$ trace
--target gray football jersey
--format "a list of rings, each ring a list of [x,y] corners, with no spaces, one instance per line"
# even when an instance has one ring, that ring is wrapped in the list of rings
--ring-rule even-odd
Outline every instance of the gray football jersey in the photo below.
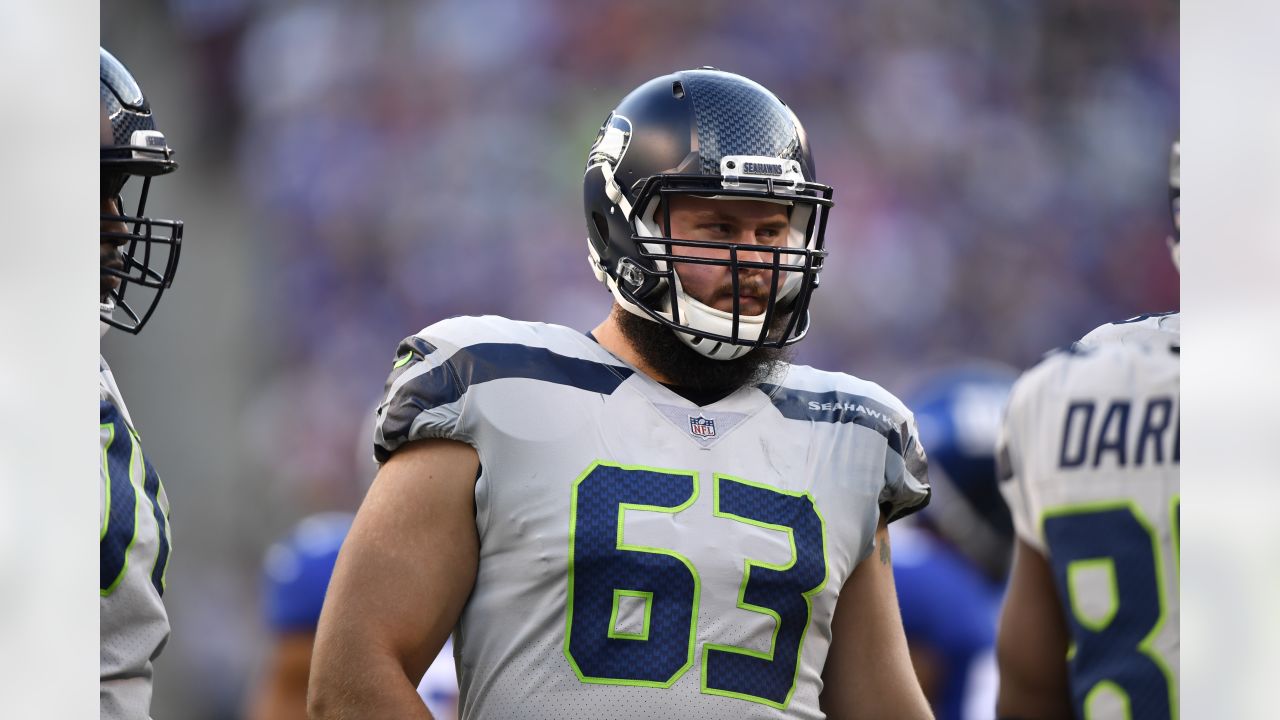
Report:
[[[100,442],[101,446],[100,527],[100,717],[104,720],[137,720],[148,717],[152,691],[152,663],[167,641],[170,626],[162,598],[170,548],[169,503],[159,476],[142,451],[141,444],[110,370],[103,359],[100,365]]]
[[[375,452],[381,462],[407,441],[448,437],[474,446],[482,464],[474,492],[480,552],[477,582],[455,630],[463,717],[593,720],[604,718],[822,718],[818,702],[836,598],[856,564],[871,552],[880,509],[897,518],[928,500],[926,464],[911,415],[897,399],[872,382],[790,365],[771,380],[700,408],[617,359],[586,335],[558,326],[487,317],[450,319],[403,341],[375,429]]]
[[[1082,347],[1094,347],[1106,343],[1135,344],[1166,343],[1171,340],[1176,343],[1180,341],[1180,313],[1175,311],[1159,313],[1143,314],[1126,320],[1102,325],[1089,332],[1076,343]]]
[[[1071,636],[1069,664],[1072,697],[1077,718],[1177,717],[1179,671],[1179,563],[1180,365],[1176,335],[1151,335],[1163,343],[1114,342],[1052,354],[1014,385],[1000,441],[1001,488],[1009,504],[1018,536],[1043,554],[1050,564]]]

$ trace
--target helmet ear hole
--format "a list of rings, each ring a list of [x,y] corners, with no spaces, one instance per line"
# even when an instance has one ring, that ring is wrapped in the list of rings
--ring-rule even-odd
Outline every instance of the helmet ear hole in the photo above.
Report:
[[[677,80],[672,83],[672,95],[677,99],[683,99],[685,96],[685,91],[682,82]]]
[[[591,216],[597,235],[602,243],[607,243],[609,238],[608,223],[605,217],[601,214],[597,212],[592,212]]]

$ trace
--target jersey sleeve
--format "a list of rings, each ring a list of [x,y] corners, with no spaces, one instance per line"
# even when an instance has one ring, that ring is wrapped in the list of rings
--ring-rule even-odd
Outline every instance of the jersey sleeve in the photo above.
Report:
[[[473,444],[462,422],[466,387],[457,370],[452,356],[460,349],[440,333],[439,323],[403,340],[399,345],[392,371],[387,381],[383,398],[378,408],[374,433],[374,455],[379,464],[388,460],[393,452],[405,444],[419,440],[436,438],[457,440]]]
[[[1037,436],[1029,423],[1034,421],[1033,407],[1035,396],[1033,377],[1029,374],[1024,376],[1014,385],[1000,430],[996,448],[996,463],[999,488],[1010,511],[1016,537],[1043,552],[1044,548],[1036,529],[1035,510],[1032,506],[1033,499],[1029,484],[1028,443]]]
[[[879,497],[880,506],[889,523],[923,509],[928,504],[931,494],[928,478],[928,464],[926,454],[919,437],[914,417],[907,411],[904,418],[888,436],[885,467],[885,483]]]

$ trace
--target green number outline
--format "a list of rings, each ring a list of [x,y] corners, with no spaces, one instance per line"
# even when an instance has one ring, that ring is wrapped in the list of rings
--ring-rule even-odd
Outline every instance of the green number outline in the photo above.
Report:
[[[1177,578],[1180,584],[1180,494],[1175,494],[1170,501],[1170,516],[1174,553],[1174,567]]]
[[[1067,564],[1067,573],[1068,594],[1071,600],[1071,611],[1081,625],[1096,633],[1102,632],[1113,620],[1119,606],[1118,592],[1114,560],[1110,556],[1073,561]],[[1110,599],[1108,609],[1101,618],[1096,619],[1085,614],[1077,603],[1075,590],[1077,573],[1096,567],[1104,568],[1107,575]]]
[[[109,437],[102,450],[104,476],[106,480],[105,496],[106,500],[100,536],[100,543],[105,538],[109,525],[112,484],[113,480],[108,461],[108,453],[116,439],[114,423],[100,423],[100,429],[109,429]],[[138,536],[138,515],[140,511],[139,487],[134,486],[134,511],[133,534],[123,552],[123,560],[120,571],[106,589],[100,588],[100,597],[107,597],[113,594],[127,575],[131,552]],[[130,460],[126,482],[132,483],[140,448],[131,434],[127,434],[130,444]]]
[[[105,480],[104,505],[100,535],[100,541],[105,538],[109,525],[110,512],[112,500],[111,491],[112,483],[109,465],[108,452],[115,438],[115,432],[114,423],[100,423],[100,431],[104,430],[108,431],[108,438],[102,449],[102,475]]]
[[[596,459],[574,482],[570,508],[567,607],[563,653],[579,680],[584,683],[669,688],[692,667],[700,605],[701,579],[690,560],[672,550],[625,544],[623,534],[626,511],[632,509],[676,514],[692,506],[700,495],[699,473],[637,465],[626,465]],[[627,471],[644,471],[667,475],[681,475],[689,477],[693,487],[691,496],[679,506],[672,507],[625,503],[618,504],[616,549],[665,555],[677,559],[689,570],[694,582],[694,589],[690,620],[686,661],[667,681],[655,681],[606,678],[585,675],[573,657],[570,649],[575,581],[575,553],[578,494],[581,483],[599,466],[612,467]],[[651,601],[651,597],[646,603],[646,616]],[[633,636],[623,636],[627,639],[640,639]]]
[[[650,591],[642,591],[622,590],[614,588],[612,606],[607,635],[611,639],[634,640],[644,641],[649,639],[652,604],[654,593]],[[642,628],[639,633],[629,633],[616,630],[619,607],[619,600],[623,597],[641,598],[644,602]]]
[[[1133,500],[1110,500],[1067,505],[1046,509],[1040,517],[1040,537],[1045,539],[1044,522],[1051,517],[1089,514],[1106,511],[1127,509],[1135,519],[1146,531],[1151,545],[1156,581],[1156,595],[1159,608],[1159,616],[1149,632],[1137,645],[1137,650],[1151,659],[1165,676],[1172,718],[1176,720],[1179,716],[1178,697],[1178,684],[1169,667],[1153,647],[1156,638],[1165,625],[1169,615],[1164,578],[1163,556],[1158,541],[1159,535],[1139,506]],[[1130,701],[1127,695],[1119,686],[1104,680],[1097,683],[1086,695],[1086,703],[1103,683],[1109,683],[1123,696],[1127,708]],[[1117,596],[1113,603],[1118,612],[1119,600]],[[1076,601],[1072,598],[1073,607]]]
[[[1122,711],[1120,717],[1132,719],[1130,699],[1126,692],[1117,684],[1109,680],[1102,680],[1094,685],[1084,699],[1083,704],[1085,720],[1090,720],[1093,716],[1091,705],[1099,693],[1108,689],[1115,693],[1122,704]]]
[[[745,559],[743,576],[737,598],[737,607],[774,618],[774,628],[767,652],[707,642],[703,644],[701,659],[702,671],[700,684],[702,693],[736,698],[762,704],[779,709],[786,709],[796,689],[804,644],[812,619],[812,600],[826,585],[829,575],[827,559],[827,535],[825,521],[811,493],[804,491],[788,491],[717,472],[713,477],[713,516],[786,533],[790,549],[791,559],[782,566]],[[801,593],[806,605],[806,619],[797,650],[796,665],[793,671],[791,687],[782,703],[758,696],[708,687],[706,670],[708,653],[712,650],[743,655],[772,662],[775,654],[777,637],[782,621],[777,611],[745,602],[745,593],[753,568],[757,567],[779,571],[785,571],[793,567],[798,558],[793,527],[767,523],[720,510],[720,486],[726,480],[789,496],[808,498],[810,505],[820,521],[824,572],[822,581],[811,590]]]

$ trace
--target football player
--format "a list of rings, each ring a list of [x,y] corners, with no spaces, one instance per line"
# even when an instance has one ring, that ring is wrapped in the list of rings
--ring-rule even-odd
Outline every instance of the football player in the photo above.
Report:
[[[1101,328],[1070,349],[1053,354],[1023,376],[1014,387],[1000,442],[1001,488],[1011,508],[1017,535],[1012,573],[998,628],[999,716],[1011,718],[1177,718],[1179,697],[1180,379],[1178,315],[1166,314]],[[1171,179],[1176,238],[1178,214],[1177,146]],[[1170,244],[1177,262],[1177,240]]]
[[[148,717],[151,698],[153,663],[169,636],[169,622],[162,600],[170,551],[169,502],[159,476],[141,448],[139,437],[105,359],[100,360],[101,521],[100,532],[100,714],[103,719],[133,720]],[[100,328],[104,334],[110,326],[136,334],[150,318],[163,291],[170,286],[178,259],[183,227],[181,222],[149,218],[144,212],[152,178],[173,172],[178,167],[164,135],[158,130],[148,102],[128,69],[104,49],[100,49],[101,234]]]
[[[451,631],[458,658],[463,716],[577,719],[644,717],[757,718],[930,717],[911,666],[895,598],[886,524],[921,507],[929,499],[925,458],[908,408],[873,382],[787,363],[784,350],[809,331],[809,302],[822,268],[830,188],[817,182],[806,136],[794,113],[771,92],[747,78],[709,67],[657,77],[631,92],[606,119],[589,153],[583,182],[590,265],[613,295],[613,309],[592,332],[494,317],[461,317],[435,324],[401,343],[374,433],[380,469],[339,557],[317,637],[309,705],[313,718],[426,717],[413,687]]]
[[[996,482],[995,449],[1001,420],[1017,370],[999,363],[970,361],[956,364],[929,375],[926,381],[908,396],[930,459],[930,477],[933,496],[929,506],[906,522],[893,524],[891,535],[895,550],[894,577],[911,657],[922,685],[938,719],[991,718],[996,700],[995,625],[1009,564],[1013,538],[1012,521]]]

